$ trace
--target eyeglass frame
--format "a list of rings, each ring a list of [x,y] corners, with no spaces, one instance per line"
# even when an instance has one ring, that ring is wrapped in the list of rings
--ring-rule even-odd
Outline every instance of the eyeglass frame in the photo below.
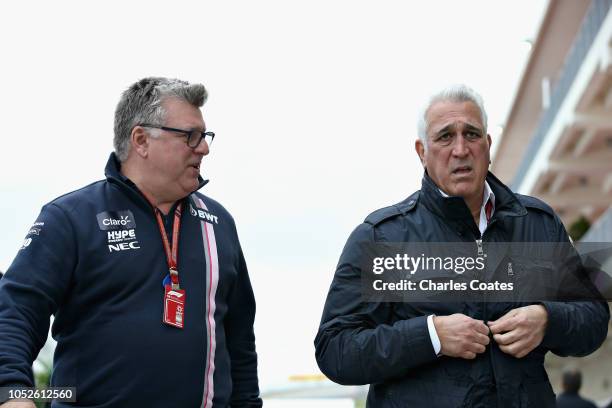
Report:
[[[187,130],[169,127],[144,123],[142,124],[138,124],[137,126],[153,128],[159,129],[172,132],[180,133],[187,136],[186,145],[192,149],[196,149],[201,143],[203,139],[207,143],[210,147],[215,137],[215,132],[209,131]],[[199,134],[199,138],[197,143],[194,147],[189,143],[194,134]],[[210,138],[210,142],[205,140],[208,135]]]

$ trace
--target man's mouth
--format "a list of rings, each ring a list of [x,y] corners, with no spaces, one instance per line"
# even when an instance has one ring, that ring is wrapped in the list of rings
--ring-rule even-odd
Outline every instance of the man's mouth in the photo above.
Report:
[[[200,167],[200,163],[198,163],[190,165],[190,167],[192,167],[199,171]]]
[[[470,166],[459,166],[452,171],[452,174],[459,175],[467,174],[468,173],[472,171],[472,167]]]

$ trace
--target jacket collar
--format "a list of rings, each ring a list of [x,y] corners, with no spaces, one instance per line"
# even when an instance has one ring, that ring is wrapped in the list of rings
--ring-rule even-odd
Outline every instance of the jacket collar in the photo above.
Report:
[[[438,187],[425,171],[422,181],[421,194],[421,199],[424,205],[431,211],[444,218],[455,221],[473,222],[471,213],[467,205],[462,197],[453,196],[445,197],[441,194]],[[507,216],[523,216],[527,214],[527,211],[513,192],[490,172],[488,172],[486,179],[495,197],[495,210],[492,218],[499,218]]]
[[[110,155],[105,168],[105,175],[108,181],[118,185],[129,193],[134,194],[150,208],[150,206],[147,201],[138,188],[131,180],[123,175],[120,170],[122,165],[114,152],[110,154]],[[198,176],[199,183],[198,186],[194,192],[198,190],[208,183],[210,181],[204,179],[200,176]]]

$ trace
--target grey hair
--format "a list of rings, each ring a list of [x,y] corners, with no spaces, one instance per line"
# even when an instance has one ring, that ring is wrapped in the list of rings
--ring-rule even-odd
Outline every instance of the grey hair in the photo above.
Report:
[[[145,123],[157,125],[162,125],[165,118],[165,111],[162,105],[164,98],[175,97],[185,101],[198,108],[206,102],[208,94],[203,84],[191,83],[182,80],[160,77],[144,78],[133,84],[123,92],[115,111],[114,134],[113,141],[115,152],[120,162],[124,162],[127,158],[130,146],[130,136],[133,128],[139,124]]]
[[[484,132],[487,133],[487,115],[482,97],[476,91],[464,84],[454,84],[446,87],[432,95],[428,100],[427,104],[420,110],[417,122],[417,133],[419,138],[422,142],[426,150],[427,148],[427,133],[428,129],[427,114],[429,110],[435,103],[447,101],[454,102],[471,102],[475,104],[479,110],[481,114],[482,123],[484,128]]]

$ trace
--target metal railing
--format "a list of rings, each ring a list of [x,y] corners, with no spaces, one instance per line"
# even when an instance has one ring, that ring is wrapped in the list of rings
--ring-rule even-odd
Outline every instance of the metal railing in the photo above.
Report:
[[[602,25],[612,6],[612,0],[593,0],[570,50],[561,71],[561,75],[551,92],[550,105],[547,110],[543,111],[534,135],[530,141],[511,186],[512,190],[518,190],[531,166],[553,122],[557,116],[560,108],[576,76]]]

